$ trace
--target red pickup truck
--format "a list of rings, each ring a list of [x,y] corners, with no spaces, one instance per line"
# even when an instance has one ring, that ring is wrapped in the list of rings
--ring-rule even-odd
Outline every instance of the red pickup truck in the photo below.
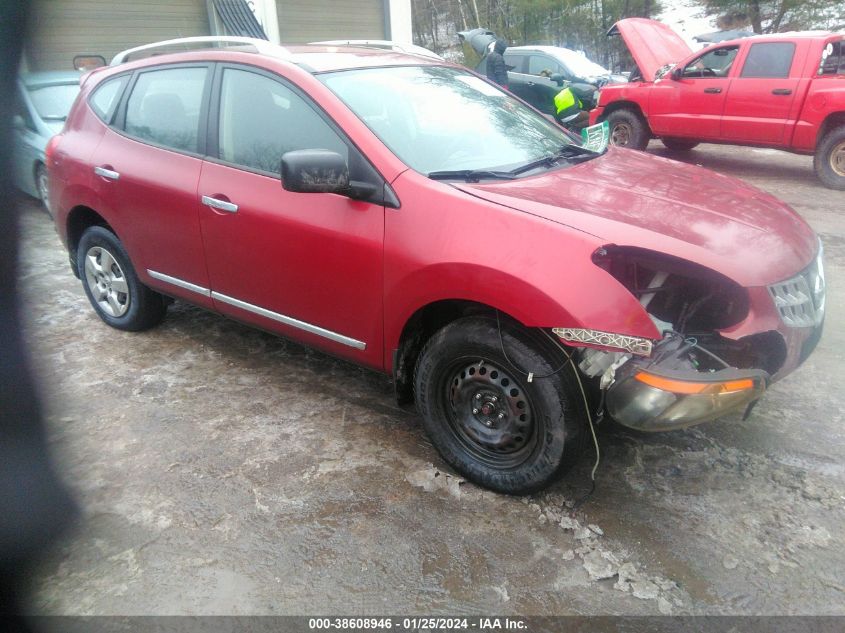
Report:
[[[643,150],[651,137],[658,137],[670,149],[683,151],[703,142],[770,147],[802,154],[813,154],[816,174],[827,187],[845,190],[845,34],[817,32],[773,34],[721,42],[694,53],[670,27],[652,20],[633,18],[617,21],[607,35],[621,35],[638,66],[629,83],[608,85],[601,90],[598,106],[591,112],[591,123],[608,120],[613,144]]]

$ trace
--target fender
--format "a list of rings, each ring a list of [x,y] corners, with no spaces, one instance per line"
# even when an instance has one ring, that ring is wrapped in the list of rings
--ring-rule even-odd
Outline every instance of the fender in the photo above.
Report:
[[[633,295],[611,276],[588,260],[596,273],[579,275],[568,279],[562,273],[556,296],[516,276],[487,267],[464,262],[432,265],[417,271],[397,282],[385,296],[385,371],[392,371],[392,350],[398,348],[404,327],[415,313],[426,306],[440,301],[457,300],[467,301],[488,306],[512,317],[527,327],[545,328],[562,327],[597,329],[647,338],[658,338],[658,332],[645,311]],[[590,292],[597,287],[603,288],[601,293]]]

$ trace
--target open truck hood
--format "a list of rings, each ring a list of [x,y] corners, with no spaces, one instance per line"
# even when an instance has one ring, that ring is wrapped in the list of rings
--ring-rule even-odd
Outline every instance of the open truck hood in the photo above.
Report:
[[[772,196],[737,179],[717,174],[708,170],[639,152],[611,147],[607,154],[580,164],[553,170],[537,176],[505,181],[453,184],[459,189],[474,196],[559,223],[590,234],[609,244],[638,247],[669,254],[717,271],[746,287],[763,286],[789,278],[807,266],[816,254],[817,240],[809,226],[789,207]]]
[[[667,64],[680,62],[693,52],[679,35],[667,25],[657,21],[643,18],[628,18],[616,22],[607,33],[608,36],[620,35],[631,53],[644,79],[648,81],[655,80],[657,71]]]
[[[496,36],[494,32],[487,29],[479,28],[463,31],[457,33],[459,39],[462,43],[467,42],[479,57],[483,57],[487,54],[489,45],[496,40]]]

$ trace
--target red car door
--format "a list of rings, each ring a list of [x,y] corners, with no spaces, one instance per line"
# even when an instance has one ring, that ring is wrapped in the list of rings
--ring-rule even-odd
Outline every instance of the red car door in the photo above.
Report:
[[[288,192],[282,188],[279,174],[282,153],[300,149],[327,149],[345,155],[354,170],[360,156],[311,101],[276,75],[253,68],[229,65],[218,68],[209,128],[211,158],[203,165],[198,195],[202,202],[201,223],[214,306],[227,315],[301,340],[372,367],[383,367],[382,323],[384,207],[334,194]]]
[[[188,297],[193,301],[211,306],[210,299],[203,299],[208,283],[199,223],[199,206],[196,193],[202,165],[199,129],[203,116],[204,95],[210,71],[207,65],[182,66],[160,67],[138,73],[130,87],[128,97],[111,128],[107,129],[93,156],[94,186],[113,228],[124,242],[140,277],[148,284],[165,289],[168,294]]]
[[[731,81],[732,70],[738,47],[734,45],[711,49],[706,53],[694,59],[653,85],[649,102],[649,123],[654,133],[662,136],[704,139],[716,139],[720,136],[721,119],[727,94]]]
[[[788,121],[800,80],[800,64],[796,54],[796,42],[766,42],[751,43],[741,63],[741,70],[731,84],[727,97],[722,127],[722,136],[725,140],[776,145],[784,143]]]

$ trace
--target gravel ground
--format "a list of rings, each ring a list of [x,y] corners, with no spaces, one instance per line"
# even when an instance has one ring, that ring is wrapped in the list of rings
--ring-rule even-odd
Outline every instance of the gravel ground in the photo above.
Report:
[[[542,494],[520,499],[489,493],[450,474],[424,436],[417,415],[394,406],[389,379],[184,304],[173,305],[162,327],[138,335],[108,329],[92,312],[48,218],[33,202],[24,201],[21,282],[34,363],[47,406],[51,449],[84,514],[72,535],[53,550],[32,577],[31,612],[46,614],[298,614],[369,613],[470,614],[845,614],[845,435],[842,430],[845,393],[834,386],[842,375],[845,248],[845,194],[823,188],[814,178],[810,159],[773,151],[705,145],[683,158],[747,180],[788,201],[825,240],[828,283],[827,329],[816,352],[801,369],[772,388],[747,422],[735,417],[684,431],[644,436],[607,422],[598,429],[603,455],[595,494],[572,515],[569,507],[589,489],[590,453],[569,475]],[[658,142],[649,151],[665,155]]]

